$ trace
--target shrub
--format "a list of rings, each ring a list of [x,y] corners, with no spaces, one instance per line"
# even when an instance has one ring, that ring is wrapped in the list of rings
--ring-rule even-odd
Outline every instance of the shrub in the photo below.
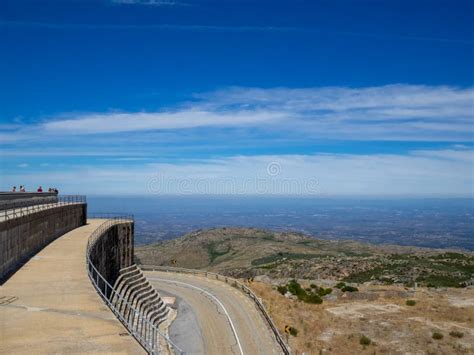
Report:
[[[359,342],[360,344],[365,346],[366,345],[370,345],[371,343],[371,339],[364,335],[362,335],[359,340]]]
[[[277,288],[278,292],[282,294],[283,295],[285,295],[286,294],[288,290],[286,286],[278,286]]]
[[[305,293],[304,289],[302,289],[301,285],[295,280],[294,279],[290,281],[287,286],[289,292],[297,296],[302,294]]]
[[[442,334],[438,332],[433,332],[432,337],[434,339],[439,340],[443,338],[443,334]]]
[[[345,286],[341,288],[341,291],[346,292],[357,292],[358,290],[358,288],[351,286]]]
[[[347,285],[343,282],[339,282],[335,287],[341,289]]]
[[[315,294],[307,294],[300,299],[304,301],[305,302],[315,304],[321,304],[323,301],[319,295]]]
[[[286,288],[290,293],[296,296],[301,301],[308,302],[306,303],[320,304],[323,302],[320,296],[316,293],[310,289],[307,289],[310,291],[307,291],[301,287],[301,286],[296,280],[292,280],[287,284]]]
[[[452,331],[448,334],[453,337],[462,338],[464,335],[464,333],[459,331]]]
[[[333,289],[329,288],[325,289],[324,287],[319,287],[315,284],[310,284],[310,288],[307,288],[306,291],[309,292],[317,293],[318,295],[322,297],[331,293]]]
[[[289,331],[292,336],[296,337],[298,333],[298,330],[296,328],[292,327],[290,327]]]
[[[416,305],[416,301],[414,300],[407,300],[406,303],[407,306],[414,306]]]
[[[326,288],[321,287],[318,291],[318,293],[321,297],[329,294],[333,291],[332,290],[331,288],[324,289]]]

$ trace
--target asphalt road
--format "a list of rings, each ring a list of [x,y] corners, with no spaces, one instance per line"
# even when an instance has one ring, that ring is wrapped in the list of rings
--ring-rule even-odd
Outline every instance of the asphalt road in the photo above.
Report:
[[[188,354],[200,354],[204,353],[212,355],[217,354],[280,354],[281,350],[278,346],[269,327],[252,301],[240,291],[222,281],[204,277],[170,272],[148,271],[144,274],[157,290],[177,297],[178,305],[178,315],[170,330],[170,336],[173,341]]]

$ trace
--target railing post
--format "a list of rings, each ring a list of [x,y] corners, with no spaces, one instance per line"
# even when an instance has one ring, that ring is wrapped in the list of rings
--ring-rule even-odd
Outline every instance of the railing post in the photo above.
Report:
[[[152,351],[155,353],[157,353],[156,348],[157,347],[156,340],[156,330],[155,326],[153,326],[152,331]]]

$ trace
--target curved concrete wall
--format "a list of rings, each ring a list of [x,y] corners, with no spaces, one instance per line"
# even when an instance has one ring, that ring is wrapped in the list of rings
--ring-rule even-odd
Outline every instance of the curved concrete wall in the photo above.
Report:
[[[15,271],[29,258],[57,238],[73,229],[86,224],[87,205],[83,203],[76,204],[66,205],[44,209],[24,216],[7,220],[0,223],[0,284]]]
[[[134,244],[134,222],[122,222],[113,225],[104,232],[95,242],[90,251],[90,259],[92,263],[99,272],[107,281],[110,285],[114,285],[117,278],[118,278],[120,269],[128,267],[133,264]]]
[[[163,335],[159,334],[159,326],[168,319],[169,307],[164,303],[159,294],[146,279],[140,270],[133,261],[133,247],[134,223],[118,216],[116,220],[108,220],[91,235],[87,252],[89,276],[94,286],[106,303],[117,317],[121,321],[140,344],[150,353],[155,354],[164,346],[175,346],[172,344],[168,345]]]

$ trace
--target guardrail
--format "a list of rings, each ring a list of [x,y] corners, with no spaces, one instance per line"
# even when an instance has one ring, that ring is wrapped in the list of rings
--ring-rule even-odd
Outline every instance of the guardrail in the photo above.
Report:
[[[291,355],[291,350],[284,340],[263,304],[251,289],[236,279],[212,272],[201,270],[181,268],[177,267],[159,266],[147,265],[138,265],[142,270],[149,271],[160,271],[173,272],[197,274],[201,274],[207,277],[210,275],[216,278],[215,279],[223,281],[241,289],[245,294],[253,300],[267,322],[274,334],[276,340],[285,355]]]
[[[107,220],[103,223],[93,232],[89,238],[86,250],[86,262],[88,275],[94,287],[110,309],[147,352],[151,354],[158,354],[160,350],[160,346],[159,337],[161,337],[171,348],[176,354],[184,354],[184,352],[175,344],[152,323],[147,319],[120,294],[115,289],[101,274],[93,264],[90,257],[92,250],[100,237],[109,229],[117,224],[133,222],[133,215],[120,216],[109,214],[105,214],[109,216]],[[125,318],[115,304],[119,304],[126,307],[136,317]],[[148,329],[143,333],[137,329]],[[110,302],[112,299],[118,301],[115,303]],[[139,326],[133,327],[134,323]]]
[[[134,220],[134,215],[132,214],[120,214],[112,212],[95,212],[91,213],[88,213],[87,218],[100,219],[109,219],[117,221],[121,220],[125,222],[133,222]]]
[[[43,198],[37,201],[32,200],[0,202],[0,221],[4,221],[20,217],[46,209],[71,204],[85,204],[87,201],[86,196],[80,195],[62,195],[60,196]]]

